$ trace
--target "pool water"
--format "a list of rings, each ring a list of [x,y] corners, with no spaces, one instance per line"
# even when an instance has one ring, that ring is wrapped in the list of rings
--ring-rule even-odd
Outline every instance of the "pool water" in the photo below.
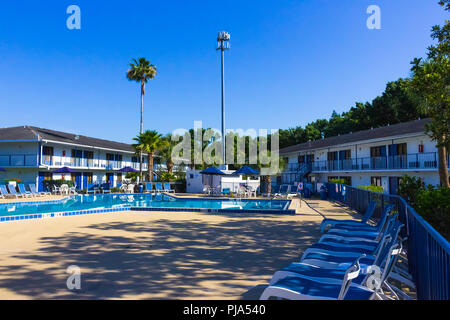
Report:
[[[284,200],[225,199],[205,199],[179,198],[171,196],[158,194],[134,195],[112,195],[108,194],[106,195],[77,195],[55,203],[26,203],[0,204],[0,216],[5,216],[29,214],[50,213],[74,211],[87,210],[96,210],[116,208],[139,207],[162,208],[187,208],[210,209],[235,210],[256,210],[260,211],[269,210],[287,210],[290,201]]]

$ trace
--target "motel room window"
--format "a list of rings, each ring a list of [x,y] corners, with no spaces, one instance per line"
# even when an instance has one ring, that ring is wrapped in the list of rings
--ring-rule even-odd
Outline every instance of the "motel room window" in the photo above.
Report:
[[[93,183],[93,173],[84,173],[84,176],[86,176],[87,183]]]
[[[54,149],[52,148],[54,147],[44,146],[43,149],[43,155],[46,156],[53,156]]]
[[[339,151],[339,157],[340,159],[338,160],[347,160],[351,159],[351,150],[349,149],[347,150],[343,150]]]
[[[371,177],[371,185],[374,186],[382,186],[381,177]]]
[[[93,151],[84,151],[84,158],[88,159],[92,159],[94,158],[94,154]]]
[[[372,147],[370,149],[370,156],[373,157],[385,157],[386,155],[386,146],[382,145],[384,146],[380,146]]]
[[[328,161],[332,161],[337,160],[337,151],[333,152],[328,152],[327,157]]]

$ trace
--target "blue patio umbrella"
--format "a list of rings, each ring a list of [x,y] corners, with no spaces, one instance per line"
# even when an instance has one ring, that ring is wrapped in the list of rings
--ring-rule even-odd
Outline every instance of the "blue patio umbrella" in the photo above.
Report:
[[[248,166],[244,165],[244,166],[237,170],[232,173],[232,175],[259,175],[259,172],[256,170]]]
[[[210,167],[204,170],[200,171],[200,174],[215,175],[224,175],[226,174],[217,168],[213,166]]]
[[[118,172],[134,172],[136,173],[140,171],[138,170],[137,170],[128,166],[125,167],[120,169],[119,168]]]
[[[75,170],[67,167],[64,167],[57,169],[51,172],[54,173],[74,173],[79,172]]]

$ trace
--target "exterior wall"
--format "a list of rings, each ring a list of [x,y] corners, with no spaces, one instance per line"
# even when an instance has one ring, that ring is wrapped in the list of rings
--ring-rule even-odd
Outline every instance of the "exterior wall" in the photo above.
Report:
[[[242,176],[227,176],[213,175],[207,178],[213,186],[221,186],[221,189],[228,188],[235,193],[237,192],[240,184],[244,183],[253,188],[256,189],[260,186],[260,178],[253,180],[248,179],[246,180],[242,179]],[[188,170],[186,174],[186,191],[189,193],[203,193],[203,175],[199,173],[201,170]],[[225,173],[230,173],[233,171],[225,171]]]
[[[92,173],[94,182],[105,183],[107,178],[106,173],[114,173],[113,182],[113,186],[117,186],[117,169],[127,166],[133,167],[138,170],[140,164],[131,162],[133,156],[136,156],[129,152],[106,150],[88,146],[78,146],[67,144],[35,141],[31,142],[18,142],[0,142],[0,167],[6,168],[7,172],[0,172],[0,183],[5,183],[5,179],[18,179],[27,184],[34,183],[39,187],[39,173],[51,172],[58,168],[65,166],[72,168],[81,174],[81,184],[78,188],[86,188],[83,177],[84,173]],[[122,156],[122,161],[110,161],[106,160],[106,153],[114,154],[118,154]],[[43,146],[53,147],[53,156],[43,156]],[[72,158],[72,149],[78,150],[82,150],[82,158]],[[84,157],[84,151],[92,151],[94,156],[92,160],[87,161]],[[62,179],[62,174],[52,174],[52,179]],[[143,169],[145,172],[147,168],[147,160],[144,156]],[[71,180],[71,174],[64,174],[65,180]],[[124,178],[126,174],[124,172],[121,177]]]
[[[391,181],[394,190],[395,184],[393,177],[400,177],[406,174],[422,178],[426,184],[439,185],[439,179],[437,164],[437,150],[433,141],[425,133],[400,137],[390,137],[373,141],[362,141],[357,143],[333,146],[327,148],[290,153],[286,155],[280,155],[289,158],[289,168],[285,169],[281,176],[281,183],[292,184],[302,180],[303,174],[299,174],[298,155],[314,154],[314,162],[311,166],[311,172],[307,176],[309,181],[322,182],[327,182],[330,177],[351,177],[351,186],[367,186],[371,184],[371,177],[380,177],[382,185],[386,192],[396,192],[390,188]],[[350,150],[350,160],[344,160],[328,161],[328,152],[338,152],[345,150]],[[391,155],[389,149],[391,144],[401,144],[406,143],[406,155]],[[371,158],[371,147],[385,146],[386,155]],[[419,145],[423,145],[423,150],[419,150]]]
[[[19,142],[15,143],[11,142],[6,142],[0,143],[0,167],[21,166],[21,167],[30,166],[36,166],[38,159],[38,145],[37,141],[35,142]]]

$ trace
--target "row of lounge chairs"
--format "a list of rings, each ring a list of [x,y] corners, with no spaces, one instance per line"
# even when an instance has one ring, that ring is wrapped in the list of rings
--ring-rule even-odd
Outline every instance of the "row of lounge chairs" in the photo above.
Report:
[[[399,255],[403,253],[403,244],[405,239],[398,237],[403,225],[398,219],[398,213],[392,214],[394,206],[389,204],[385,207],[381,216],[377,223],[368,223],[376,207],[376,203],[371,201],[361,221],[324,219],[321,225],[321,230],[324,234],[318,242],[307,249],[303,254],[299,262],[295,262],[274,273],[269,285],[262,294],[260,299],[265,300],[270,298],[299,299],[327,299],[365,300],[370,299],[399,299],[399,297],[410,298],[390,283],[387,279],[406,280],[399,272],[400,268],[396,265]]]
[[[153,188],[153,183],[149,182],[145,183],[144,184],[145,188],[143,192],[146,193],[175,193],[175,190],[171,188],[170,183],[166,183],[156,182],[155,183],[154,182],[155,188]],[[133,184],[122,184],[120,187],[121,191],[125,193],[134,193],[135,185]]]
[[[22,197],[20,198],[36,197],[50,194],[50,192],[37,192],[36,185],[34,184],[29,184],[28,187],[28,191],[26,188],[24,184],[18,184],[16,190],[16,187],[12,185],[0,185],[0,197],[1,199],[12,198],[17,198]]]
[[[266,193],[262,194],[263,196],[273,198],[283,198],[290,199],[300,194],[300,191],[298,190],[298,186],[292,185],[281,185],[278,190],[274,190],[274,191],[270,193]]]
[[[153,187],[153,183],[149,182],[147,183],[145,183],[145,188],[144,193],[175,193],[175,190],[171,188],[170,183],[166,183],[156,182],[154,183],[155,187],[154,189]]]

